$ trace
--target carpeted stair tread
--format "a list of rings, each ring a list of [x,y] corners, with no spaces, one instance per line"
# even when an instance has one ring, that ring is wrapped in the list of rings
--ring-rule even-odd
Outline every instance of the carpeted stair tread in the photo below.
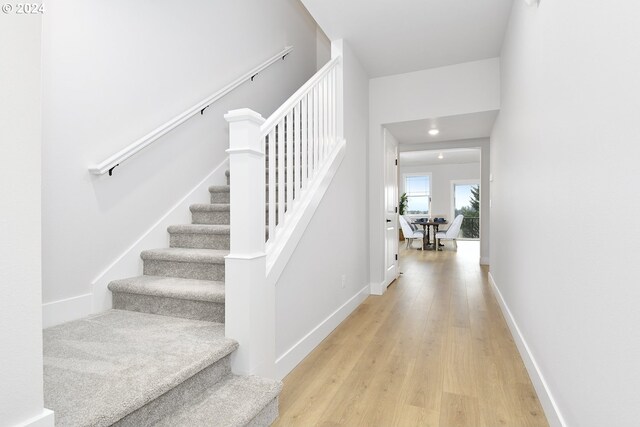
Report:
[[[278,381],[252,376],[241,376],[231,375],[187,405],[161,420],[154,427],[167,427],[182,426],[199,427],[212,426],[221,427],[244,426],[248,424],[277,397],[282,388],[282,384]]]
[[[214,204],[194,204],[190,206],[190,212],[230,212],[230,205],[227,203],[216,203]]]
[[[212,193],[219,193],[217,192],[223,193],[227,192],[226,193],[230,192],[230,186],[228,185],[213,185],[209,187],[209,192]]]
[[[141,295],[145,295],[178,299],[224,303],[225,299],[225,288],[223,282],[179,278],[156,276],[139,276],[113,281],[107,287],[113,292],[127,293]]]
[[[229,205],[225,204],[196,204],[190,206],[191,212],[219,212],[230,211]],[[268,209],[269,203],[265,203],[265,209]],[[278,204],[276,202],[276,207]],[[285,206],[286,208],[286,203]]]
[[[129,414],[143,407],[225,357],[237,348],[237,343],[224,337],[224,324],[174,318],[120,310],[111,310],[104,313],[43,330],[45,406],[56,412],[56,426],[109,426]]]
[[[209,189],[210,193],[229,193],[230,191],[230,186],[210,186]],[[265,186],[268,192],[268,190],[269,184],[267,183],[266,182]],[[266,168],[265,171],[267,171]],[[286,182],[285,185],[286,187]]]
[[[230,234],[230,225],[204,224],[182,224],[180,225],[173,225],[168,227],[167,231],[171,234],[203,234],[226,235]]]
[[[146,250],[141,253],[141,258],[146,261],[158,261],[187,262],[214,264],[225,264],[225,256],[229,254],[229,250],[205,249],[183,248],[162,248],[158,249]]]

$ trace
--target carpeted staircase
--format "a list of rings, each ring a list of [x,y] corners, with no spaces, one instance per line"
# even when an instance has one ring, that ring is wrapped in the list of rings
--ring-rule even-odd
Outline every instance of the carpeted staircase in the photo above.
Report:
[[[225,257],[229,250],[229,185],[210,187],[211,204],[191,205],[192,224],[169,226],[170,247],[144,251],[141,255],[144,262],[144,275],[115,281],[108,285],[114,296],[112,311],[44,330],[45,382],[45,406],[55,411],[56,426],[160,426],[167,427],[190,426],[269,426],[277,417],[281,382],[252,376],[239,376],[231,373],[230,358],[238,343],[224,337]]]

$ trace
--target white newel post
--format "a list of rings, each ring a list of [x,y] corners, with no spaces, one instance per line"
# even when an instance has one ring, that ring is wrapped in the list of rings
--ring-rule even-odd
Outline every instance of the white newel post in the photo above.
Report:
[[[230,252],[226,259],[225,286],[225,328],[226,336],[239,341],[239,347],[232,357],[232,367],[234,372],[240,374],[255,374],[267,377],[275,378],[275,300],[273,287],[266,286],[266,265],[265,242],[266,235],[265,180],[265,161],[264,144],[260,137],[260,126],[265,122],[261,115],[249,109],[232,110],[224,116],[229,123],[230,147],[227,151],[229,155],[230,179],[230,223],[231,227]]]

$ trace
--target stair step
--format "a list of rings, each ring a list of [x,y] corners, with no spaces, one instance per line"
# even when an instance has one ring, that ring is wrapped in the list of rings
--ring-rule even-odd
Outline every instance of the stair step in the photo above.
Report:
[[[224,281],[225,266],[225,262],[224,258],[229,252],[225,250],[182,248],[165,248],[142,251],[141,256],[144,262],[144,275],[182,278],[202,280],[220,281]]]
[[[188,405],[162,419],[153,427],[168,427],[183,426],[202,427],[214,425],[218,427],[245,426],[270,426],[278,415],[278,396],[282,387],[280,382],[253,376],[241,376],[231,375],[211,389],[207,391]]]
[[[192,213],[192,222],[195,224],[209,224],[228,225],[230,222],[230,205],[227,203],[215,203],[211,204],[195,204],[190,206],[190,210]]]
[[[148,426],[188,405],[231,374],[229,356],[237,347],[237,343],[224,337],[224,324],[213,323],[118,310],[111,310],[104,313],[43,330],[45,407],[56,411],[56,426],[109,426],[117,422],[119,426]]]
[[[230,189],[229,184],[225,186],[210,186],[209,188],[211,203],[230,203]]]
[[[228,189],[230,188],[229,185],[213,185],[208,188],[210,193],[214,193],[218,192],[223,193],[227,193],[231,190]]]
[[[213,322],[224,323],[224,311],[225,289],[222,282],[155,276],[140,276],[113,281],[107,287],[113,294],[113,308],[118,309]]]
[[[173,225],[167,228],[170,235],[170,247],[185,248],[220,249],[229,250],[230,246],[230,225],[206,224],[188,224],[186,225]]]

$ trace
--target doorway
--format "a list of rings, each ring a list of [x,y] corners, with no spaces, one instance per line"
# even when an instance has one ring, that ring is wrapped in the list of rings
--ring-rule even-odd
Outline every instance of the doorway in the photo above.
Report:
[[[412,147],[400,145],[399,162],[399,193],[406,202],[403,210],[404,216],[408,223],[417,222],[422,218],[443,218],[446,222],[438,228],[446,230],[458,214],[464,215],[463,228],[456,240],[480,240],[480,213],[481,209],[480,186],[482,179],[482,156],[481,149],[476,147],[429,150],[417,150],[405,151]],[[480,256],[480,244],[469,245],[470,250],[477,249]],[[451,250],[456,246],[445,243],[444,251]],[[414,242],[413,247],[417,249],[419,245]]]

